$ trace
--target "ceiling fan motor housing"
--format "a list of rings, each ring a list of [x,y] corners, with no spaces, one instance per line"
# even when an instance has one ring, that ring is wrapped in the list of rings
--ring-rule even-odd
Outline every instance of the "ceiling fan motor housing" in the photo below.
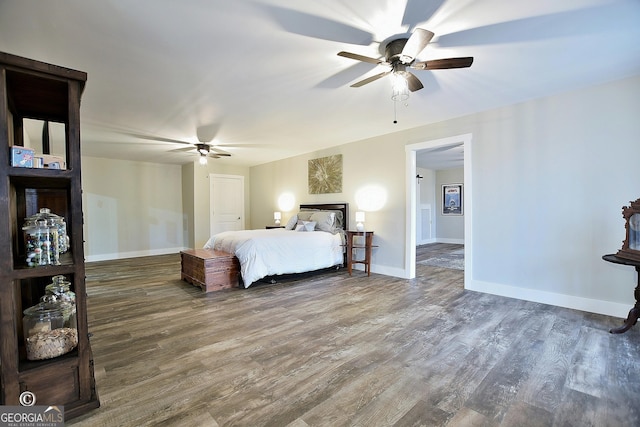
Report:
[[[402,38],[390,41],[385,48],[385,56],[388,63],[392,64],[400,62],[400,63],[408,65],[415,59],[410,57],[406,55],[402,55],[402,52],[408,40],[407,38]]]
[[[208,144],[198,143],[199,144],[195,144],[197,151],[203,156],[207,155],[209,153],[210,149],[210,148]]]

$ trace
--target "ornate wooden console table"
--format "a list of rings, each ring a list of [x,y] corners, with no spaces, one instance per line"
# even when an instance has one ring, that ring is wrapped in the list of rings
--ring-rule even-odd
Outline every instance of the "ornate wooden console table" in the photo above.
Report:
[[[634,296],[636,301],[634,307],[630,310],[626,320],[622,326],[610,330],[610,333],[618,334],[623,333],[630,329],[637,321],[640,316],[640,261],[636,261],[618,257],[618,256],[611,254],[601,257],[606,261],[618,264],[633,266],[636,270],[638,278],[638,282],[634,292]]]

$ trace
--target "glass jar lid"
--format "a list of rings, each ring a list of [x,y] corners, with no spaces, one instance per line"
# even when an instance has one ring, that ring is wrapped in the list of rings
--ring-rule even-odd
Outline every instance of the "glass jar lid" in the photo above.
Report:
[[[38,213],[26,218],[24,223],[25,227],[38,224],[40,220],[41,221],[45,221],[47,226],[58,226],[64,224],[65,222],[64,218],[51,212],[50,209],[45,207],[40,209]]]

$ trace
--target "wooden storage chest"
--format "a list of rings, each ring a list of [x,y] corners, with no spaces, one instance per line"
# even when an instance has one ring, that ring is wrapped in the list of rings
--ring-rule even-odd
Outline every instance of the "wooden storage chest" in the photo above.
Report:
[[[239,287],[240,268],[239,261],[233,254],[225,252],[207,249],[190,249],[181,251],[181,279],[187,282],[199,287],[206,292],[235,287]]]

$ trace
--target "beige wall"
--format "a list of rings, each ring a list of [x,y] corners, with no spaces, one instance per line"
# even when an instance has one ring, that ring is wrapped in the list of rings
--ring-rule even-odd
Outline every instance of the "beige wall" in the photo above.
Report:
[[[252,221],[269,222],[278,196],[285,191],[294,193],[297,202],[346,201],[351,204],[351,220],[356,209],[355,194],[360,187],[375,184],[387,190],[388,198],[383,210],[367,215],[367,228],[375,231],[377,248],[373,256],[373,272],[404,276],[406,236],[405,217],[409,205],[405,188],[407,177],[405,145],[471,133],[472,155],[469,159],[473,184],[473,234],[465,237],[472,244],[474,269],[469,281],[473,289],[624,317],[633,301],[631,286],[635,280],[633,270],[601,261],[602,255],[617,251],[624,236],[621,207],[640,196],[638,181],[634,174],[640,154],[638,139],[640,132],[640,76],[581,90],[526,102],[410,130],[352,143],[252,168]],[[344,154],[343,193],[330,195],[309,195],[307,189],[307,160],[334,154]]]
[[[307,154],[251,168],[252,184],[251,191],[252,199],[251,222],[262,226],[273,222],[273,211],[276,210],[279,196],[285,193],[294,194],[296,207],[302,203],[333,202],[348,202],[350,206],[350,224],[355,225],[355,213],[358,209],[356,198],[357,192],[369,186],[374,186],[383,190],[387,201],[380,211],[366,213],[365,229],[374,231],[376,240],[380,247],[373,255],[372,261],[380,268],[385,266],[395,269],[403,264],[404,256],[403,238],[397,238],[404,234],[405,179],[403,173],[391,173],[404,170],[405,157],[403,148],[388,150],[391,146],[403,147],[402,140],[392,135],[381,138],[357,142]],[[341,193],[313,195],[308,193],[308,160],[336,154],[343,154],[343,188]],[[284,223],[296,211],[282,213]]]
[[[82,157],[82,170],[85,253],[86,260],[90,261],[151,255],[176,252],[184,248],[184,226],[185,222],[182,203],[182,179],[180,166],[87,157]]]
[[[178,252],[185,248],[202,247],[209,237],[209,174],[221,174],[240,175],[245,177],[245,205],[248,211],[251,205],[249,197],[249,168],[243,167],[227,166],[213,160],[206,166],[201,166],[196,162],[183,165],[170,165],[87,157],[83,157],[83,198],[85,246],[85,254],[88,261],[134,257]]]

